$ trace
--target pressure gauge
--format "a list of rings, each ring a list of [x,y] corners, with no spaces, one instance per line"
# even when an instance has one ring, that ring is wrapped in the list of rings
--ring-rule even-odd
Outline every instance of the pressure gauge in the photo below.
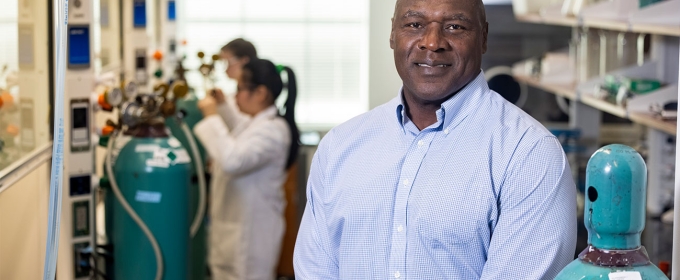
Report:
[[[136,125],[139,121],[141,116],[142,110],[138,104],[134,102],[127,102],[123,105],[122,112],[122,120],[125,125],[132,126]]]
[[[135,98],[137,95],[137,87],[135,83],[133,82],[129,82],[125,87],[125,98],[129,100]]]
[[[157,85],[154,87],[154,94],[156,94],[160,96],[167,97],[167,94],[169,90],[169,86],[166,84],[162,83]]]
[[[107,103],[115,107],[120,105],[123,101],[123,94],[121,90],[121,89],[116,87],[110,90],[105,93],[105,98]]]
[[[173,95],[174,99],[179,99],[183,98],[188,94],[189,90],[187,86],[184,82],[178,82],[180,81],[176,82],[175,82],[172,87],[173,89]]]

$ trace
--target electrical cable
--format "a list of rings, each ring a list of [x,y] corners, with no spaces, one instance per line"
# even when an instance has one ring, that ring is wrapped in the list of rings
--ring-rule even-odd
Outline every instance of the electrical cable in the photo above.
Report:
[[[65,30],[68,25],[68,0],[54,0],[55,16],[56,60],[55,69],[56,75],[55,88],[54,119],[52,157],[48,221],[48,231],[46,243],[46,249],[43,276],[43,280],[51,280],[55,279],[56,273],[56,266],[59,241],[59,236],[62,202],[63,167],[64,139],[64,89],[66,65],[65,61],[66,49],[66,34]]]
[[[193,153],[198,180],[199,186],[199,192],[198,209],[195,216],[190,229],[192,239],[198,231],[203,220],[205,215],[206,193],[206,184],[203,166],[203,161],[192,133],[188,127],[184,122],[178,120],[181,128],[185,135],[188,140],[191,151]]]
[[[133,220],[140,228],[146,236],[151,244],[155,255],[157,268],[155,280],[161,280],[163,276],[163,259],[161,250],[156,239],[148,227],[129,204],[119,189],[113,172],[111,155],[112,155],[114,141],[116,136],[114,131],[111,135],[108,141],[107,148],[106,160],[105,162],[106,172],[115,195],[124,209],[130,216]]]

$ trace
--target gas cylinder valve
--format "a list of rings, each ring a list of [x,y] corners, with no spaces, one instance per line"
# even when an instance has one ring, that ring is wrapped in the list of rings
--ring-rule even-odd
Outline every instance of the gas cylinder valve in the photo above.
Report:
[[[555,279],[559,280],[576,279],[668,279],[661,270],[651,263],[644,246],[641,245],[641,234],[645,225],[647,171],[645,163],[642,158],[633,148],[624,145],[614,144],[601,148],[593,154],[587,165],[586,174],[586,201],[584,209],[584,223],[588,231],[588,246],[576,259],[561,271]]]

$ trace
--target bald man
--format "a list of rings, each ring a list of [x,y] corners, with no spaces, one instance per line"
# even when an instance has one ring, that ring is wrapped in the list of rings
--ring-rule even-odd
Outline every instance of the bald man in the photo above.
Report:
[[[481,70],[481,58],[486,51],[488,26],[481,0],[398,0],[395,10],[390,39],[397,70],[403,82],[402,88],[394,99],[331,130],[322,141],[313,160],[307,191],[308,200],[295,249],[295,270],[297,279],[551,279],[572,260],[575,248],[576,230],[575,188],[568,163],[560,144],[541,124],[488,88]]]

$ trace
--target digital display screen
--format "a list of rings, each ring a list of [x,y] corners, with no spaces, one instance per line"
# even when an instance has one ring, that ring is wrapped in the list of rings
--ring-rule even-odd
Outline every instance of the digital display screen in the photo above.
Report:
[[[80,176],[70,177],[69,180],[69,186],[70,194],[71,196],[86,195],[91,193],[91,179],[90,175],[83,175],[85,176]]]
[[[176,41],[174,40],[170,40],[169,45],[169,52],[171,53],[175,53],[176,51]]]
[[[89,67],[90,63],[90,51],[89,28],[88,26],[73,26],[69,28],[68,35],[68,62],[69,68],[78,68]]]
[[[176,5],[175,1],[169,1],[168,4],[168,20],[171,21],[175,21],[176,19]]]
[[[135,69],[146,69],[146,61],[145,50],[138,50],[136,53],[135,65]]]
[[[84,108],[74,108],[72,114],[73,129],[83,128],[87,128],[88,123],[87,122],[87,108],[82,107]]]
[[[133,27],[138,28],[145,28],[147,19],[146,12],[146,4],[145,0],[134,0],[133,13]]]
[[[89,201],[82,201],[78,202],[74,202],[73,207],[73,215],[74,237],[78,237],[85,236],[89,235],[90,231],[90,223],[89,211],[90,213],[89,206]]]

